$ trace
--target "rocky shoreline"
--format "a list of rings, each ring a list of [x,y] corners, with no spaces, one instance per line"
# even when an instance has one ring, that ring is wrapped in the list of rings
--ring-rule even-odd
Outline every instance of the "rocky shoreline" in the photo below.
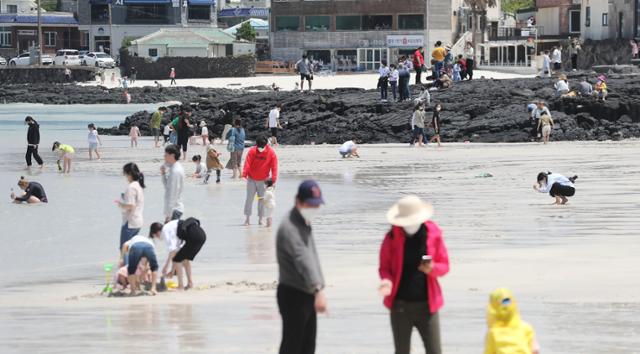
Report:
[[[437,102],[443,105],[441,117],[443,141],[500,142],[530,142],[530,126],[525,105],[535,100],[546,100],[556,125],[552,140],[616,140],[640,137],[640,76],[612,74],[608,77],[609,95],[605,102],[589,98],[554,98],[553,79],[519,79],[499,80],[481,79],[457,83],[450,89],[432,92],[432,104]],[[261,90],[236,90],[187,87],[158,89],[146,87],[130,89],[134,103],[153,103],[171,101],[190,102],[193,108],[195,122],[206,121],[212,135],[220,136],[226,124],[231,123],[234,118],[242,118],[250,140],[266,132],[264,126],[269,110],[277,103],[283,103],[281,120],[284,128],[279,139],[283,144],[340,143],[354,137],[364,143],[389,143],[408,142],[412,103],[382,103],[378,101],[379,94],[372,90],[350,89],[320,90],[313,93],[283,92],[278,93]],[[122,103],[121,90],[69,85],[31,85],[20,91],[0,86],[0,96],[7,102],[20,102],[64,104]],[[148,123],[151,112],[139,112],[127,118],[117,127],[100,129],[102,134],[125,135],[132,123],[136,123],[144,134],[149,134]],[[574,87],[585,77],[594,84],[594,73],[574,73],[569,76],[570,85]],[[179,107],[171,106],[172,113],[165,115],[165,124]],[[412,89],[415,98],[422,90],[415,85]]]

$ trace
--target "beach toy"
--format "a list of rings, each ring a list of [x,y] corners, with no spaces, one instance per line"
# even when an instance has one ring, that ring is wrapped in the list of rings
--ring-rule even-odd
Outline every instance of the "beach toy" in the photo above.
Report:
[[[56,160],[58,161],[56,163],[59,171],[62,171],[62,166],[60,164],[60,160]]]
[[[167,280],[166,283],[167,288],[170,289],[174,289],[178,288],[178,283],[176,281],[172,280]]]
[[[109,263],[105,264],[104,265],[104,269],[106,273],[106,284],[103,290],[102,289],[102,293],[108,293],[108,294],[112,293],[113,289],[111,281],[111,272],[113,268],[113,264]]]

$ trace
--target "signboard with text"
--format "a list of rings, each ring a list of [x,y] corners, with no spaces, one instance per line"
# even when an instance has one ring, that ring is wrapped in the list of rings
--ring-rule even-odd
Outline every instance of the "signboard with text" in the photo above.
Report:
[[[387,46],[391,48],[417,48],[424,45],[424,35],[387,35]]]

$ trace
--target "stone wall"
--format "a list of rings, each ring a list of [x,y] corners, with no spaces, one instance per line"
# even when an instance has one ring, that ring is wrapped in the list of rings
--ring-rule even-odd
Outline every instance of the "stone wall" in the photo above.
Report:
[[[578,61],[578,68],[585,70],[591,69],[594,65],[622,65],[631,63],[631,48],[629,44],[629,40],[611,40],[598,41],[588,40],[581,45],[582,50],[579,52]],[[562,56],[564,67],[570,68],[571,64],[568,49],[568,41],[563,42],[563,51]]]
[[[120,52],[120,62],[123,75],[129,75],[131,67],[135,67],[137,71],[137,79],[152,80],[164,80],[168,79],[171,68],[176,68],[176,79],[193,78],[238,77],[246,77],[255,75],[256,60],[254,56],[228,57],[215,58],[193,57],[161,57],[155,62],[145,58],[130,56],[127,50],[123,49]]]
[[[0,82],[16,84],[31,83],[61,83],[65,82],[64,69],[63,67],[8,67],[0,69]],[[83,82],[95,80],[97,69],[90,67],[76,67],[71,68],[72,76],[72,80],[76,82]]]

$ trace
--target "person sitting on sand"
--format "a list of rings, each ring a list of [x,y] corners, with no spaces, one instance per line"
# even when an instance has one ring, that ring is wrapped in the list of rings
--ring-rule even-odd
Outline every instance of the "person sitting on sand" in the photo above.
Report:
[[[355,139],[346,142],[340,147],[339,152],[342,156],[344,158],[349,158],[353,156],[360,158],[360,157],[357,152],[358,148],[357,143],[356,145]]]
[[[556,91],[556,97],[561,97],[569,93],[570,90],[568,81],[566,75],[562,74],[564,75],[560,75],[559,80],[555,83],[554,87]]]
[[[448,74],[444,73],[434,82],[433,86],[437,89],[447,89],[451,87],[453,83],[451,79]]]
[[[544,144],[548,144],[550,136],[552,128],[554,127],[554,122],[551,116],[546,112],[542,112],[539,120],[538,121],[538,127],[537,129],[541,131]]]
[[[569,178],[559,174],[554,174],[550,172],[540,172],[537,177],[537,183],[533,185],[534,190],[543,193],[548,193],[555,198],[555,205],[565,205],[568,201],[567,197],[571,197],[575,195],[575,189],[574,185],[575,181],[578,177],[577,175]]]
[[[202,160],[201,155],[194,155],[192,158],[192,162],[195,164],[196,168],[193,174],[192,175],[193,178],[202,178],[206,175],[207,171],[207,168],[205,164]]]
[[[131,297],[137,295],[140,290],[140,286],[144,281],[146,272],[138,273],[138,269],[141,262],[148,262],[151,273],[151,296],[157,293],[156,285],[157,279],[157,272],[159,267],[155,250],[155,246],[153,242],[153,238],[158,238],[163,226],[158,223],[153,223],[150,228],[149,237],[145,237],[140,235],[135,236],[125,243],[122,247],[122,254],[123,260],[126,254],[126,261],[128,277],[128,283],[131,285],[130,292]],[[124,265],[125,262],[120,262]]]
[[[596,84],[594,94],[596,97],[605,101],[608,93],[608,90],[606,82],[606,78],[604,75],[600,75]]]
[[[536,339],[535,332],[531,325],[521,320],[516,301],[511,291],[505,288],[500,288],[493,291],[490,296],[489,303],[487,307],[487,322],[488,330],[485,341],[485,354],[504,354],[508,353],[529,354],[538,354],[540,349]]]
[[[165,276],[170,277],[177,273],[179,290],[187,290],[193,288],[193,283],[191,267],[191,263],[199,252],[206,241],[206,235],[204,231],[200,226],[199,220],[192,218],[188,218],[184,220],[174,220],[167,223],[162,227],[161,237],[165,241],[168,254],[162,273]],[[187,282],[187,286],[184,288],[183,277],[183,269],[186,274]],[[171,263],[172,269],[168,270]]]
[[[23,203],[33,204],[40,203],[47,203],[48,201],[44,189],[40,183],[36,182],[30,182],[22,175],[18,183],[18,187],[24,191],[23,195],[19,197],[12,191],[10,196],[14,203],[18,204]]]
[[[58,151],[59,157],[57,161],[58,170],[64,173],[70,173],[71,169],[72,160],[75,153],[75,149],[69,145],[65,144],[61,144],[61,143],[57,141],[53,143],[52,150],[53,152]],[[64,161],[63,162],[63,166],[60,166],[60,160]]]

